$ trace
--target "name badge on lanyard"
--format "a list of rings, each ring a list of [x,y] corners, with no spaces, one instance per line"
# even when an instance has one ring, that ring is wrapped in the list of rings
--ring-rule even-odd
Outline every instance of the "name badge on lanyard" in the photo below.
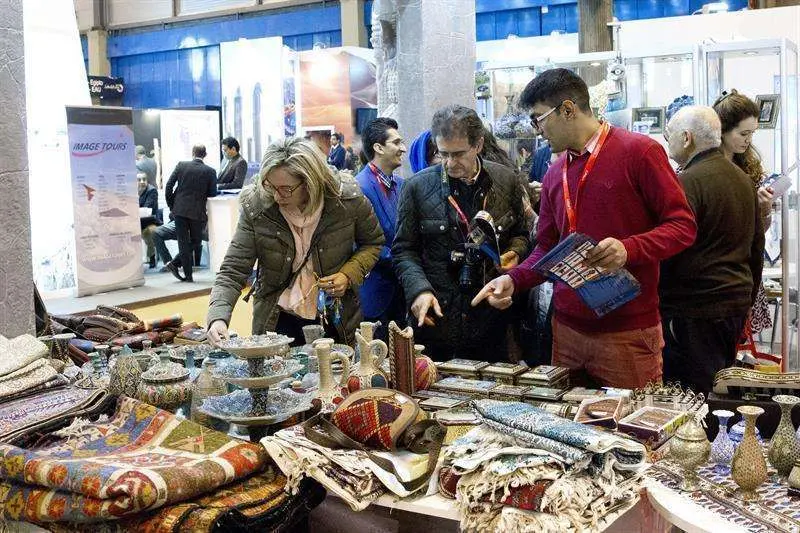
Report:
[[[562,181],[563,195],[569,227],[569,233],[575,233],[577,230],[577,205],[582,188],[598,157],[610,131],[610,127],[607,123],[603,123],[601,133],[595,148],[591,153],[578,182],[574,205],[571,199],[567,177],[568,171],[569,155],[566,156],[562,167]]]

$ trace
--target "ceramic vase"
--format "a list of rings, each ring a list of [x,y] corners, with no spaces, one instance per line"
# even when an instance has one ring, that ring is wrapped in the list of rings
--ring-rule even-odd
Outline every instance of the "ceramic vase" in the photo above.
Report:
[[[740,497],[746,501],[753,501],[758,499],[757,489],[767,478],[767,466],[762,447],[756,436],[755,430],[756,420],[764,411],[762,408],[745,405],[737,408],[737,412],[741,414],[745,421],[745,432],[742,441],[735,451],[731,466],[731,476],[740,489]]]
[[[142,373],[141,380],[135,396],[140,400],[165,410],[174,410],[190,400],[192,391],[189,371],[181,365],[168,361],[168,354],[163,354],[161,362],[157,365]]]
[[[200,372],[194,383],[192,394],[190,415],[192,420],[205,426],[222,431],[224,431],[228,424],[223,421],[210,417],[200,411],[204,400],[211,397],[223,396],[227,394],[228,390],[226,382],[222,379],[215,376],[214,371],[217,364],[217,360],[210,358],[205,358],[203,362]]]
[[[360,356],[358,365],[351,369],[347,385],[348,391],[351,393],[362,389],[374,387],[388,387],[388,377],[380,367],[388,354],[388,346],[382,341],[373,337],[376,324],[369,322],[361,322],[360,329],[356,331],[355,335]]]
[[[778,395],[771,398],[781,406],[781,417],[780,422],[772,438],[768,451],[769,462],[778,472],[782,476],[788,476],[795,464],[800,458],[800,444],[795,434],[795,429],[792,423],[791,412],[795,405],[800,402],[800,398],[789,395]]]
[[[130,348],[126,345],[119,353],[115,364],[110,371],[109,393],[115,395],[125,395],[131,397],[135,397],[139,385],[141,381],[142,370],[137,359]]]
[[[671,442],[670,455],[671,459],[683,468],[684,478],[680,488],[685,491],[692,491],[697,489],[697,469],[708,461],[711,446],[706,437],[705,431],[694,415],[678,429]]]
[[[438,373],[435,364],[428,356],[424,355],[424,345],[416,344],[414,346],[415,363],[414,370],[415,390],[426,390],[438,380]]]
[[[340,352],[331,352],[334,343],[333,339],[323,338],[313,341],[314,351],[318,361],[319,369],[319,388],[317,396],[312,402],[314,406],[319,408],[320,412],[332,412],[340,402],[341,403],[348,393],[346,381],[350,373],[350,362],[348,357]],[[341,377],[338,381],[333,377],[332,364],[337,359],[341,361],[344,370]]]
[[[722,474],[728,474],[735,449],[734,442],[729,438],[727,423],[734,416],[733,412],[725,410],[715,410],[712,414],[716,416],[718,420],[718,432],[716,437],[711,446],[711,453],[710,457],[711,461],[715,463],[715,472]]]
[[[795,464],[790,473],[788,480],[790,487],[800,490],[800,461],[795,463]]]

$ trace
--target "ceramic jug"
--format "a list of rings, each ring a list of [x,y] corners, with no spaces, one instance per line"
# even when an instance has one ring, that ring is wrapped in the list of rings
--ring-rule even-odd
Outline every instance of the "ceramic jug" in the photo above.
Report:
[[[757,417],[763,414],[764,410],[758,407],[745,405],[736,409],[742,415],[745,421],[745,432],[742,441],[736,449],[731,466],[731,476],[741,490],[740,497],[746,501],[753,501],[758,499],[757,489],[767,478],[767,466],[762,447],[756,437],[755,426]]]
[[[339,352],[332,352],[333,339],[324,338],[313,341],[313,348],[318,360],[320,377],[318,395],[312,402],[314,406],[319,408],[321,412],[332,412],[347,395],[346,381],[350,370],[350,362],[348,357]],[[334,379],[332,368],[332,361],[339,358],[343,366],[343,373],[339,380]]]
[[[778,472],[782,476],[788,476],[795,464],[800,458],[800,443],[797,439],[791,417],[792,410],[796,404],[800,402],[800,398],[789,395],[778,395],[771,398],[781,406],[781,417],[780,422],[773,435],[768,451],[768,458],[770,463]]]
[[[131,397],[135,397],[141,380],[142,370],[137,359],[130,348],[126,345],[118,354],[116,362],[110,372],[109,393],[115,395],[125,395]]]
[[[697,479],[697,469],[707,462],[711,449],[711,445],[707,440],[705,431],[696,417],[692,416],[689,420],[678,429],[672,440],[670,449],[671,459],[682,467],[684,471],[684,480],[680,487],[683,491],[692,491],[696,489]]]
[[[352,369],[347,383],[347,387],[350,393],[366,388],[375,387],[388,387],[388,377],[380,367],[388,353],[388,346],[382,341],[373,337],[376,324],[371,322],[361,322],[360,329],[356,331],[355,335],[360,355],[359,364]]]
[[[438,381],[438,373],[434,362],[427,356],[423,353],[426,346],[419,344],[415,344],[414,348],[415,366],[414,371],[415,391],[426,390]]]

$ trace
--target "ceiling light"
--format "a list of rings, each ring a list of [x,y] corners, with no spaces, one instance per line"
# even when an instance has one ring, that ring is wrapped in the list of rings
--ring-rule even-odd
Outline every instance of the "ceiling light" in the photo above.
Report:
[[[595,61],[590,63],[590,66],[597,67],[601,66],[601,62]]]

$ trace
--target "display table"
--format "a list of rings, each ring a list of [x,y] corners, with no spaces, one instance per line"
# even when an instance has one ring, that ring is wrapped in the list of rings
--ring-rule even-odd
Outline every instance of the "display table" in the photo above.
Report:
[[[210,269],[213,274],[218,272],[230,244],[238,222],[239,214],[239,195],[223,194],[207,199],[208,229],[209,257]]]

